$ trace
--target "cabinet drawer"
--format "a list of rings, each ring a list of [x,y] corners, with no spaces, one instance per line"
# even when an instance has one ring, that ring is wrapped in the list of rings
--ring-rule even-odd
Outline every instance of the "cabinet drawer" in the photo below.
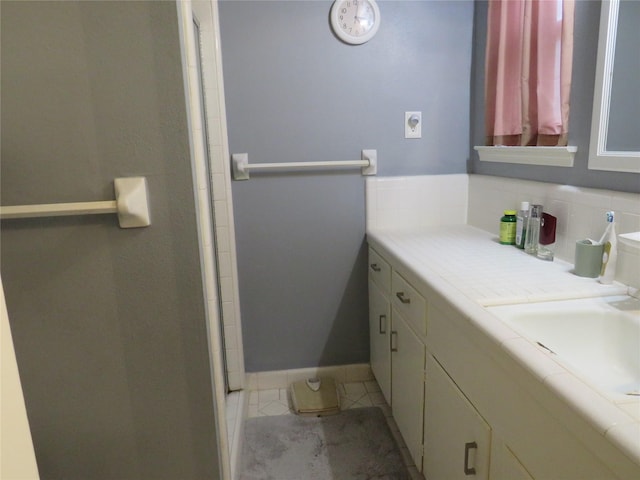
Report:
[[[420,334],[426,335],[426,301],[418,291],[414,288],[402,277],[395,271],[392,274],[392,285],[391,292],[393,305],[413,327]]]
[[[369,278],[373,280],[383,291],[383,293],[388,294],[390,293],[391,285],[391,269],[389,263],[387,262],[371,248],[369,248]]]

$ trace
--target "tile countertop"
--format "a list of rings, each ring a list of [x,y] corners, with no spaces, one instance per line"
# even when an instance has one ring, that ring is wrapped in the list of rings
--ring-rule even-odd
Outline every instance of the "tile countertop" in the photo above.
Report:
[[[579,277],[572,273],[573,265],[557,259],[552,262],[540,260],[512,246],[498,244],[497,235],[466,225],[421,228],[414,230],[368,229],[366,238],[373,247],[381,248],[418,278],[431,286],[485,334],[538,379],[569,404],[601,434],[607,438],[636,464],[640,466],[640,398],[634,397],[610,396],[587,385],[541,349],[512,330],[484,307],[499,305],[628,294],[629,288],[619,283],[604,286],[595,279]]]

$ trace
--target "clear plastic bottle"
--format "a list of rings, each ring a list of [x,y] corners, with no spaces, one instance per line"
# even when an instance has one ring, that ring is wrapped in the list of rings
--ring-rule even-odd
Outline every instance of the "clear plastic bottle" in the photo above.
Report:
[[[516,230],[515,245],[517,248],[524,249],[525,245],[526,232],[528,227],[529,214],[529,210],[530,206],[529,202],[523,201],[518,212],[516,216]]]
[[[543,206],[538,204],[530,205],[528,227],[526,233],[525,244],[524,248],[526,253],[536,255],[539,240],[540,230],[540,225],[543,212]]]

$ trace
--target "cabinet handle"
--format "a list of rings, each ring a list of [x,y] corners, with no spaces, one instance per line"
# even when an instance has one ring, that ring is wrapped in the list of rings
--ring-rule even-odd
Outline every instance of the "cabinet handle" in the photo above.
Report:
[[[390,340],[390,351],[393,352],[397,352],[398,350],[397,346],[393,346],[396,345],[397,345],[397,331],[391,331]],[[396,342],[394,342],[394,338],[396,338]]]
[[[409,297],[405,297],[405,293],[403,292],[397,292],[396,295],[399,300],[404,304],[409,304],[411,300],[410,299]]]
[[[471,467],[468,466],[469,462],[469,453],[471,449],[477,449],[477,446],[478,447],[476,442],[467,442],[469,443],[465,443],[464,466],[464,471],[465,475],[475,475],[476,471],[474,467],[469,468]]]
[[[379,316],[379,334],[386,334],[386,320],[387,316],[384,314]],[[383,320],[385,325],[383,329],[383,327]]]
[[[380,272],[381,270],[381,268],[377,265],[379,264],[374,263],[370,265],[371,269],[376,272]]]

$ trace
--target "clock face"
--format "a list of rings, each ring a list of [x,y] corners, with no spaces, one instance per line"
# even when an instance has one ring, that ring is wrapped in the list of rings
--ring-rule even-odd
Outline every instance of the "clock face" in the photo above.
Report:
[[[380,24],[380,14],[378,6],[374,0],[336,0],[333,5],[331,11],[331,23],[334,31],[339,38],[347,43],[356,44],[361,44],[371,39],[377,31]]]

